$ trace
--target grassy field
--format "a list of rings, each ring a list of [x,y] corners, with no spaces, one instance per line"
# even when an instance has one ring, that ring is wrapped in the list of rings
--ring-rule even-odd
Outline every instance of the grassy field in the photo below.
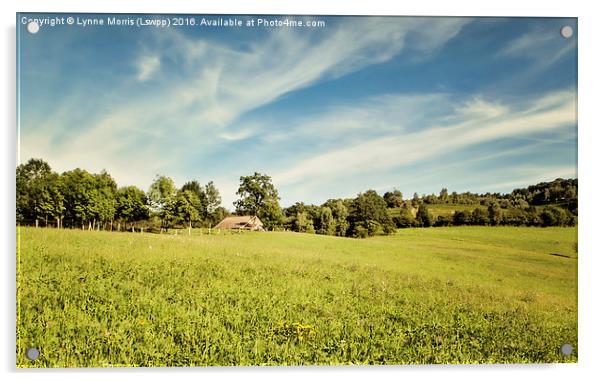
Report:
[[[567,357],[559,355],[559,346],[566,342],[577,348],[577,261],[575,228],[456,227],[400,230],[397,235],[363,240],[282,232],[192,236],[97,232],[26,228],[18,228],[18,272],[17,367],[256,365],[576,362],[577,353]],[[28,346],[40,349],[40,359],[31,363],[22,355]]]

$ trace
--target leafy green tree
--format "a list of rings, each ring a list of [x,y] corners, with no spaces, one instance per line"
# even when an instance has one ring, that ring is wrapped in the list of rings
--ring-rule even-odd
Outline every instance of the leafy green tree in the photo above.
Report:
[[[205,197],[204,190],[203,188],[198,181],[194,180],[193,181],[189,181],[184,184],[181,188],[181,191],[190,191],[196,194],[199,199],[201,199]]]
[[[491,225],[496,226],[500,224],[502,220],[502,214],[501,209],[497,202],[493,202],[489,204],[488,209],[488,215],[489,221]]]
[[[64,172],[61,176],[61,191],[65,208],[65,219],[69,226],[74,227],[80,225],[83,230],[87,223],[88,229],[92,228],[92,220],[95,216],[96,210],[94,200],[96,193],[97,182],[93,175],[84,170],[78,168],[71,171]]]
[[[350,218],[354,226],[356,225],[360,225],[367,230],[369,235],[378,231],[378,229],[374,229],[369,226],[371,222],[380,224],[383,232],[389,234],[395,231],[395,226],[391,218],[388,213],[387,205],[383,198],[374,190],[369,190],[364,193],[360,193],[353,203],[350,212]]]
[[[368,231],[368,235],[371,236],[386,234],[391,234],[394,230],[389,230],[389,229],[391,225],[384,225],[387,226],[387,230],[385,232],[385,227],[381,224],[375,221],[371,220],[370,220],[365,223],[366,228]]]
[[[525,211],[528,226],[542,226],[543,224],[543,220],[542,222],[540,214],[538,211],[534,206],[529,206]]]
[[[412,208],[411,204],[407,201],[402,207],[398,216],[396,216],[395,221],[396,226],[400,228],[408,228],[416,225],[416,221],[413,213],[412,212]]]
[[[570,222],[570,218],[566,211],[558,207],[552,206],[545,206],[541,213],[540,212],[541,225],[545,227],[556,226],[567,226]]]
[[[96,227],[99,229],[103,223],[112,222],[115,216],[117,204],[116,196],[117,192],[117,185],[113,178],[104,170],[99,174],[92,175],[94,182],[94,189],[91,194],[90,201],[90,206],[92,222],[92,230]]]
[[[262,221],[266,229],[271,230],[282,225],[283,219],[283,214],[278,202],[279,198],[277,190],[273,184],[270,176],[256,172],[253,175],[240,177],[240,184],[237,193],[239,199],[234,203],[237,213],[242,215],[247,214],[259,217]]]
[[[299,232],[304,233],[308,233],[312,234],[315,233],[314,225],[313,224],[313,220],[309,217],[307,213],[303,211],[297,213],[293,222],[293,230]]]
[[[417,192],[415,192],[411,201],[412,206],[417,208],[420,204],[421,203],[421,199]]]
[[[148,198],[150,203],[151,211],[157,215],[161,220],[162,227],[169,227],[174,219],[175,214],[176,189],[172,179],[165,176],[157,176],[151,186],[148,192]]]
[[[459,196],[457,192],[455,191],[453,191],[449,197],[449,199],[450,203],[455,204],[457,204],[459,201]]]
[[[366,238],[370,236],[369,232],[366,226],[367,222],[361,222],[353,225],[352,236],[352,237],[359,238]]]
[[[134,186],[127,186],[118,189],[116,197],[116,219],[119,223],[118,228],[119,231],[121,227],[121,223],[132,223],[136,221],[144,220],[149,217],[149,210],[147,204],[147,198],[145,192]]]
[[[420,226],[425,227],[429,227],[433,225],[433,218],[430,212],[425,204],[421,204],[418,209],[416,216],[416,221],[419,225]]]
[[[472,215],[472,224],[477,225],[486,225],[490,222],[489,221],[487,214],[484,210],[478,207],[473,210]]]
[[[201,216],[199,212],[201,208],[201,202],[196,193],[190,190],[181,190],[177,192],[175,203],[175,215],[178,221],[184,222],[188,225],[189,235],[191,234],[192,224],[200,219]]]
[[[209,183],[205,185],[205,189],[204,189],[207,201],[207,214],[209,215],[213,214],[216,210],[221,204],[221,197],[219,191],[213,182],[214,181],[210,181]]]
[[[444,216],[440,215],[441,216],[438,216],[433,226],[439,227],[443,227],[450,226],[453,224],[453,220],[452,217],[448,216]]]
[[[439,195],[439,202],[444,203],[448,203],[449,197],[447,188],[442,188]]]
[[[348,219],[349,215],[349,211],[343,200],[337,199],[330,199],[322,206],[330,208],[334,220],[335,226],[335,230],[334,234],[337,236],[346,236],[350,225]]]
[[[33,208],[36,222],[36,227],[38,219],[42,219],[45,221],[44,226],[49,226],[49,219],[56,220],[56,226],[60,228],[60,219],[62,218],[64,210],[63,197],[60,190],[60,177],[55,173],[53,171],[30,189],[35,192],[31,196],[30,200],[34,202]]]
[[[402,194],[399,190],[395,189],[391,192],[385,192],[383,196],[388,208],[398,208],[402,206],[403,202],[403,196]]]
[[[302,202],[297,202],[292,205],[283,209],[283,212],[285,216],[296,216],[298,213],[306,211],[306,207],[304,203]]]
[[[83,230],[87,224],[89,230],[96,229],[100,229],[103,223],[112,222],[115,217],[117,205],[117,185],[111,176],[105,170],[98,174],[92,174],[79,168],[74,170],[63,173],[60,178],[60,191],[63,196],[63,200],[65,211],[65,217],[69,222],[70,227],[80,224]]]
[[[436,197],[435,194],[430,194],[432,195],[423,196],[422,199],[423,203],[430,204],[436,204],[438,201],[437,195]]]
[[[195,180],[186,183],[182,186],[181,191],[189,191],[195,194],[199,201],[199,205],[198,212],[200,220],[208,216],[208,202],[207,195],[203,186],[201,186],[199,182]]]
[[[65,209],[61,192],[60,179],[56,173],[52,172],[50,166],[44,161],[40,159],[30,159],[27,163],[19,165],[16,170],[16,216],[19,223],[28,222],[26,221],[35,222],[36,227],[42,218],[48,226],[48,218],[57,219],[57,226],[59,226],[60,220]]]
[[[332,210],[326,206],[321,207],[320,222],[320,227],[318,231],[319,234],[328,235],[335,235],[336,231],[336,222],[333,216]]]
[[[211,226],[221,221],[223,214],[221,211],[216,214],[217,209],[221,206],[221,197],[219,191],[212,180],[204,186],[200,185],[196,180],[185,183],[182,187],[180,191],[190,191],[195,194],[199,201],[197,210],[199,215],[198,219],[204,221]]]
[[[218,206],[213,213],[209,218],[209,220],[210,226],[214,226],[216,225],[226,217],[230,216],[230,212],[225,208],[221,206]]]
[[[466,210],[462,211],[455,211],[454,215],[453,216],[453,224],[457,226],[468,225],[470,225],[471,221],[471,217],[472,213],[469,211]]]
[[[265,229],[269,230],[273,230],[281,228],[284,220],[284,216],[277,200],[266,200],[259,213],[258,216],[261,220]]]
[[[35,209],[35,198],[37,194],[35,188],[39,187],[39,182],[43,181],[44,177],[48,176],[51,172],[50,166],[44,161],[40,159],[30,159],[27,163],[19,165],[16,170],[16,216],[19,223],[36,220],[37,227],[37,221]]]
[[[297,231],[299,225],[297,220],[300,213],[305,213],[305,217],[307,217],[307,212],[306,214],[307,208],[303,202],[298,202],[288,207],[283,209],[283,213],[285,217],[285,221],[284,223],[286,228],[290,229],[292,231]]]

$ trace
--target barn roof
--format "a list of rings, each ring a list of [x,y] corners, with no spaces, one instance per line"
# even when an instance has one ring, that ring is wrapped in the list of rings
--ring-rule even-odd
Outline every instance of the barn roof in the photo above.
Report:
[[[263,224],[259,218],[255,216],[233,216],[224,218],[215,228],[222,229],[248,229],[255,230],[263,228]]]

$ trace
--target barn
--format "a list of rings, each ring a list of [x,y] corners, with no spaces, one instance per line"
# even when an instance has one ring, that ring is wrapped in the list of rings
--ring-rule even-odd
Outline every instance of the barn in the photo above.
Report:
[[[220,229],[240,229],[258,231],[262,231],[264,230],[262,221],[256,216],[231,216],[223,219],[215,228]]]

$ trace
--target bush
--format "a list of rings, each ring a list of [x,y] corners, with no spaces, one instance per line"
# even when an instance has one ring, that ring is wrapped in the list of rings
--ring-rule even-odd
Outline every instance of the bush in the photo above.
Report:
[[[472,215],[472,223],[475,225],[486,225],[489,223],[489,219],[486,212],[482,209],[481,208],[477,208],[473,210]]]
[[[352,236],[356,238],[366,238],[369,236],[368,229],[360,224],[356,224],[353,229]]]
[[[471,221],[471,212],[469,211],[456,211],[453,216],[453,224],[457,226],[465,225],[469,225]]]
[[[396,225],[396,224],[392,222],[393,223],[386,224],[383,226],[383,230],[384,234],[388,235],[396,233],[397,230]]]
[[[564,210],[557,207],[548,206],[543,209],[540,215],[541,222],[542,226],[546,227],[551,226],[567,226],[570,222],[570,218]]]
[[[420,225],[418,226],[428,227],[432,226],[433,222],[433,219],[427,207],[423,203],[418,209],[416,217],[416,222]]]
[[[367,221],[365,225],[367,229],[368,233],[369,236],[382,235],[384,232],[383,226],[379,223],[375,221],[370,220],[368,221]]]
[[[450,226],[453,224],[453,221],[452,217],[448,216],[438,216],[437,220],[436,221],[433,226],[437,227]]]
[[[395,225],[399,228],[408,228],[414,226],[416,222],[414,217],[411,211],[409,206],[407,207],[403,207],[400,212],[399,216],[394,217],[394,221]]]

